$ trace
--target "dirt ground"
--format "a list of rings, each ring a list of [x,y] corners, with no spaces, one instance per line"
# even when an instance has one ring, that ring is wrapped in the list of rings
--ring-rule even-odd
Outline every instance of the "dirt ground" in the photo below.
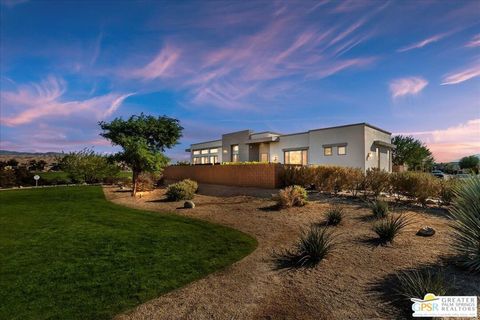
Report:
[[[240,230],[258,239],[258,247],[253,253],[229,267],[167,294],[147,302],[124,314],[118,315],[117,319],[397,319],[408,317],[408,310],[392,300],[391,293],[396,279],[395,274],[401,270],[443,266],[447,279],[453,283],[459,295],[480,295],[480,277],[466,273],[449,262],[452,254],[449,248],[450,231],[447,218],[442,210],[410,208],[395,210],[405,214],[413,221],[391,246],[378,246],[371,241],[375,235],[371,230],[370,210],[360,201],[314,196],[312,201],[304,207],[277,211],[272,209],[274,202],[268,199],[245,196],[225,195],[223,188],[212,186],[205,189],[209,195],[195,195],[196,209],[182,209],[183,202],[164,202],[164,189],[159,189],[133,200],[127,192],[118,192],[118,188],[104,188],[106,198],[116,203],[131,207],[162,212],[168,211],[217,223]],[[272,260],[272,251],[292,247],[295,243],[302,229],[313,223],[322,223],[325,211],[334,201],[344,206],[345,218],[341,225],[335,227],[337,245],[333,254],[314,268],[278,270]],[[427,238],[416,236],[416,230],[425,225],[432,226],[437,232],[433,237]]]

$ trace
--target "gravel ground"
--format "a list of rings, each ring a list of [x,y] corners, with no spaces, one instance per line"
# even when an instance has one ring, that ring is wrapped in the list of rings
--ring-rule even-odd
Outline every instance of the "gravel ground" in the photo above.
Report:
[[[371,229],[370,211],[361,201],[332,199],[315,196],[316,200],[301,208],[294,208],[278,211],[271,209],[274,204],[271,200],[246,196],[225,196],[221,186],[209,186],[207,195],[195,195],[196,209],[182,209],[183,202],[165,202],[163,189],[159,189],[133,200],[129,194],[110,187],[104,188],[107,199],[125,206],[160,212],[168,211],[232,227],[254,236],[259,242],[258,248],[250,255],[221,271],[143,304],[124,314],[118,315],[116,319],[396,319],[408,317],[398,303],[394,303],[390,294],[396,272],[410,268],[421,269],[430,266],[443,265],[447,279],[455,283],[455,287],[460,288],[459,295],[480,295],[480,276],[473,276],[453,266],[449,261],[451,254],[448,244],[450,240],[448,221],[442,210],[404,209],[400,211],[412,220],[412,224],[400,235],[392,246],[377,246],[370,240],[375,237]],[[314,268],[287,270],[277,270],[272,260],[272,251],[293,246],[302,229],[313,223],[322,223],[324,213],[333,201],[342,202],[345,214],[344,222],[335,228],[337,245],[333,254]],[[429,238],[415,236],[416,231],[425,224],[437,229],[436,235]],[[216,187],[222,196],[213,196]]]

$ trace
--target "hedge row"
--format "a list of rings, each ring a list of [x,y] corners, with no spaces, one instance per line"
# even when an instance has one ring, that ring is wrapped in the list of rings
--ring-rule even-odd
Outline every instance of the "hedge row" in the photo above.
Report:
[[[297,185],[315,189],[322,192],[336,194],[340,192],[348,192],[355,196],[361,191],[365,196],[371,195],[377,197],[382,193],[388,193],[394,196],[399,200],[402,198],[412,199],[419,202],[424,205],[429,198],[436,198],[441,200],[445,204],[449,204],[453,198],[453,190],[459,181],[455,179],[445,180],[441,180],[428,173],[416,172],[409,172],[391,173],[374,169],[368,169],[365,174],[361,169],[335,166],[286,166],[282,175],[282,181],[284,186]]]

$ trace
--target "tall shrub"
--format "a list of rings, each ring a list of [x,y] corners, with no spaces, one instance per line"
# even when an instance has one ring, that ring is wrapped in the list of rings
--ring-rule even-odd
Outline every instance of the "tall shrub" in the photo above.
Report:
[[[472,177],[460,185],[455,191],[455,199],[453,203],[453,207],[450,212],[453,222],[452,226],[454,230],[454,240],[453,245],[461,255],[463,264],[475,272],[480,272],[480,177]]]
[[[389,181],[389,173],[383,170],[369,168],[366,172],[365,183],[365,187],[366,191],[370,191],[376,199],[380,194],[380,193],[389,191],[390,184]]]

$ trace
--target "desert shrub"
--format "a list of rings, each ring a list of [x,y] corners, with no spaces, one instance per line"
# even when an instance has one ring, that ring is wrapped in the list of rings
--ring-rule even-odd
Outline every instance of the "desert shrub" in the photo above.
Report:
[[[16,178],[15,173],[13,169],[3,169],[1,170],[0,171],[0,187],[3,188],[7,188],[16,186]]]
[[[373,217],[376,219],[382,219],[387,217],[389,213],[389,209],[388,204],[386,201],[378,200],[374,200],[376,201],[371,202],[370,207],[372,211]]]
[[[278,206],[282,208],[287,208],[297,206],[302,206],[306,204],[308,196],[306,191],[303,187],[296,185],[290,186],[279,191],[277,202]]]
[[[453,245],[457,251],[462,255],[462,264],[474,271],[480,272],[480,177],[473,177],[460,184],[455,191],[455,197],[450,214],[453,219],[454,239]]]
[[[424,270],[410,270],[401,272],[397,274],[398,286],[395,290],[399,295],[408,300],[415,298],[423,299],[426,293],[433,293],[437,295],[446,295],[449,291],[449,286],[446,281],[443,273],[438,271],[426,269]]]
[[[30,172],[26,166],[17,166],[14,170],[16,180],[16,184],[19,186],[26,186],[35,185],[35,180],[33,179],[34,175],[32,172]]]
[[[327,228],[323,228],[312,224],[309,229],[303,231],[297,244],[293,250],[286,250],[280,253],[274,253],[274,257],[279,268],[298,267],[312,267],[316,265],[328,255],[334,249],[334,239],[332,231]]]
[[[288,165],[284,167],[281,177],[283,185],[285,186],[300,185],[298,186],[308,187],[314,183],[315,171],[315,167],[303,166],[298,166]]]
[[[451,179],[447,180],[441,180],[440,183],[439,197],[443,205],[449,205],[451,204],[453,200],[455,195],[455,191],[459,186],[461,182],[460,180],[456,179]]]
[[[325,214],[326,218],[326,224],[328,225],[335,226],[341,223],[342,220],[344,215],[343,210],[343,208],[339,206],[334,206],[330,208],[329,209]]]
[[[147,172],[143,172],[142,174],[141,172],[137,178],[137,191],[140,192],[150,191],[154,190],[155,186],[157,185],[156,181],[158,180],[158,175],[154,173]]]
[[[393,243],[395,237],[410,223],[402,214],[397,216],[390,216],[374,223],[372,230],[377,234],[379,238],[379,242],[386,244],[387,243]]]
[[[186,179],[179,182],[172,184],[167,187],[166,196],[168,200],[173,201],[186,200],[190,200],[194,198],[194,195],[198,188],[197,182],[187,179]]]
[[[398,195],[402,195],[407,197],[414,198],[423,205],[425,205],[428,198],[439,197],[441,190],[441,183],[439,179],[428,173],[418,172],[402,172],[398,173],[393,173],[390,177],[391,190]]]
[[[370,191],[376,198],[383,192],[389,191],[390,184],[389,177],[389,173],[383,170],[369,168],[366,172],[364,188],[365,187],[366,191]]]
[[[361,169],[355,168],[344,168],[345,172],[346,181],[345,182],[345,188],[349,190],[352,194],[354,196],[356,196],[359,190],[361,190],[363,186],[365,178],[365,175]]]

